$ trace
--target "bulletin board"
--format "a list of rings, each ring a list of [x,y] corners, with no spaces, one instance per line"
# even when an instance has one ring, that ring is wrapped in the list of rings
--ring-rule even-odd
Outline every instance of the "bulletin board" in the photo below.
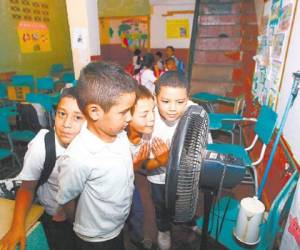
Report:
[[[101,44],[120,44],[121,47],[133,50],[137,48],[149,48],[149,16],[137,16],[133,17],[110,17],[100,18],[99,20],[100,34]]]
[[[286,60],[286,56],[291,27],[293,20],[293,16],[295,9],[295,0],[269,0],[265,5],[264,12],[260,27],[258,39],[258,47],[256,56],[254,58],[256,62],[252,88],[252,93],[255,99],[257,99],[260,104],[265,104],[275,109],[277,104],[279,92],[281,88],[283,71]]]

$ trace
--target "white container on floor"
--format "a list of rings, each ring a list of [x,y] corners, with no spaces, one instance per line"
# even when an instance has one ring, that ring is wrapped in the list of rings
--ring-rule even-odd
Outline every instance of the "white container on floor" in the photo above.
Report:
[[[259,233],[260,229],[260,225],[262,221],[265,208],[264,204],[260,201],[259,201],[257,197],[248,197],[241,200],[239,213],[236,227],[233,232],[238,241],[248,245],[253,245],[257,244],[260,240]]]

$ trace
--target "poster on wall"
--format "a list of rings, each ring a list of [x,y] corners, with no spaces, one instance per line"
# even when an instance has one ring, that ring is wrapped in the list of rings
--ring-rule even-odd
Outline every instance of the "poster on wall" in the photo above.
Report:
[[[285,34],[283,33],[279,33],[274,35],[272,46],[272,57],[279,60],[282,60],[282,50],[283,50]]]
[[[17,28],[19,39],[20,48],[22,53],[26,53],[45,52],[51,51],[51,45],[49,31],[48,26],[44,23],[36,22],[20,21]]]
[[[288,43],[293,14],[295,8],[293,0],[271,0],[269,4],[265,4],[266,8],[264,12],[260,27],[260,35],[258,38],[258,45],[257,54],[254,58],[256,62],[256,65],[253,79],[252,92],[255,99],[259,100],[260,104],[267,104],[275,109],[277,104],[278,96],[280,90],[286,53],[287,53]]]
[[[189,24],[189,20],[187,19],[167,19],[166,22],[166,38],[171,39],[189,38],[190,36]]]
[[[136,48],[148,48],[149,40],[149,19],[146,15],[141,17],[133,17],[111,18],[100,18],[99,23],[100,30],[101,44],[120,44],[124,48],[132,50]]]
[[[45,23],[46,22],[50,22],[49,5],[48,0],[21,0],[23,1],[15,0],[11,0],[9,1],[10,5],[11,17],[15,20],[21,20],[30,21],[41,22]]]

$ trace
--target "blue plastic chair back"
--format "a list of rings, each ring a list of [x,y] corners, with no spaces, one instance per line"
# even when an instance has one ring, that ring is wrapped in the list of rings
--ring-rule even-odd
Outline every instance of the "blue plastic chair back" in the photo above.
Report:
[[[26,95],[26,101],[32,103],[38,103],[42,105],[47,112],[51,112],[52,108],[52,100],[51,96],[44,94],[38,94],[30,93]]]
[[[258,135],[260,139],[264,144],[268,144],[270,141],[275,128],[276,123],[278,114],[275,112],[269,107],[265,105],[264,104],[261,108],[254,130],[257,135]]]
[[[73,72],[66,72],[63,74],[62,81],[65,83],[73,83],[74,79],[75,81],[75,76]]]
[[[63,64],[52,64],[50,70],[50,74],[58,74],[62,72],[64,68]]]
[[[7,134],[8,133],[11,131],[8,121],[8,117],[6,115],[0,114],[0,132],[3,133]]]
[[[0,98],[7,99],[7,87],[5,83],[0,82]]]
[[[37,87],[38,91],[43,90],[48,90],[53,91],[54,87],[54,82],[52,78],[50,77],[41,77],[43,78],[38,78],[37,81]]]
[[[34,79],[32,75],[16,75],[14,76],[13,76],[11,80],[12,80],[12,85],[15,86],[29,86],[32,91],[34,88]]]

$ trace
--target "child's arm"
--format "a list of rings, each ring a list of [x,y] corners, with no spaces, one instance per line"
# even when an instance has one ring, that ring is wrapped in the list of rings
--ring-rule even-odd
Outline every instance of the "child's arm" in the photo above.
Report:
[[[13,218],[11,226],[9,230],[3,238],[2,238],[0,243],[1,249],[14,249],[16,245],[20,242],[20,250],[25,250],[26,237],[25,224],[25,220],[32,203],[38,181],[23,181],[20,188],[17,193]]]
[[[137,154],[134,156],[133,161],[134,170],[136,171],[137,170],[141,167],[142,163],[149,158],[150,151],[150,147],[149,143],[146,143],[142,144]]]
[[[63,205],[63,209],[66,215],[68,221],[72,224],[74,222],[75,218],[76,207],[77,203],[76,204],[76,199],[75,199],[73,200],[72,200]]]
[[[88,178],[90,171],[88,166],[81,162],[66,156],[59,162],[59,166],[58,187],[57,201],[63,208],[65,212],[68,219],[72,221],[74,217],[76,204],[74,200],[79,197],[83,190]]]

